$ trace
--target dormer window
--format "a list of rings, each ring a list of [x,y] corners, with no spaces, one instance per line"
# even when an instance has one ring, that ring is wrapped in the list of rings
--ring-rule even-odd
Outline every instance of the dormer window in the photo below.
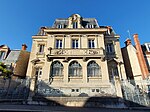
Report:
[[[87,28],[94,28],[94,25],[93,24],[89,24],[88,23]]]
[[[78,23],[77,22],[73,22],[73,28],[76,28],[74,29],[78,28]]]
[[[5,56],[5,51],[0,51],[0,60],[3,60]]]
[[[57,28],[61,28],[59,29],[64,28],[64,25],[63,24],[59,24],[58,23]]]
[[[150,53],[150,44],[148,44],[148,50]]]

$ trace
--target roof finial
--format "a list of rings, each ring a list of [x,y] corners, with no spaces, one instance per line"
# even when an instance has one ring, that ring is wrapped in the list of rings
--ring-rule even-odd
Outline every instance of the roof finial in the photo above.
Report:
[[[131,35],[129,30],[127,30],[129,38],[131,39]]]

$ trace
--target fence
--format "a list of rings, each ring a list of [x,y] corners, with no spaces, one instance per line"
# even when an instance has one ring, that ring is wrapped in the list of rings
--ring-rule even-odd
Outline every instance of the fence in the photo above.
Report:
[[[127,81],[123,81],[121,82],[123,95],[124,99],[144,106],[150,106],[150,94],[149,85],[150,87],[149,82],[150,82],[149,80],[145,81],[146,80],[140,81],[135,81],[125,80]]]
[[[28,98],[29,92],[29,86],[30,84],[28,79],[5,79],[1,78],[0,81],[0,100],[7,100],[5,99],[14,100],[12,99],[18,100],[16,99],[21,100],[26,100]]]
[[[30,82],[32,82],[28,79],[4,79],[0,79],[0,100],[8,99],[11,100],[20,100],[24,101],[27,100],[30,92],[29,87],[30,89]],[[126,100],[142,105],[146,106],[150,106],[150,88],[149,90],[150,83],[149,79],[148,81],[140,81],[138,82],[126,80],[127,81],[121,81],[121,85],[123,94],[123,98]],[[35,91],[35,95],[42,95],[43,97],[50,96],[66,96],[61,92],[63,91],[60,91],[56,88],[52,88],[50,87],[50,83],[39,83],[38,81]],[[112,87],[115,88],[115,86]],[[99,92],[101,92],[100,89]],[[52,94],[54,95],[51,95]]]

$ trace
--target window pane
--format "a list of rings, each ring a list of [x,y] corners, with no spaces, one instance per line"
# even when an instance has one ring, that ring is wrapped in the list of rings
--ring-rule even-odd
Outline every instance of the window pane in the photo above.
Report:
[[[60,47],[59,46],[59,40],[56,40],[56,48]]]
[[[75,42],[74,41],[76,40],[72,40],[72,48],[75,48]]]
[[[60,40],[60,47],[58,48],[62,48],[62,40]]]
[[[0,54],[0,60],[4,59],[5,53],[6,52],[1,51]]]
[[[89,39],[88,42],[89,48],[91,48],[91,41]]]
[[[78,48],[78,40],[76,40],[76,48]]]
[[[44,45],[39,45],[39,52],[42,53],[44,52]]]
[[[94,48],[95,47],[94,42],[94,40],[92,40],[92,48]]]

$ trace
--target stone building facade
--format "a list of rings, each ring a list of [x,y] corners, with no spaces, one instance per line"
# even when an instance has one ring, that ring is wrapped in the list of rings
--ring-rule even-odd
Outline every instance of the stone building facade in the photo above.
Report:
[[[68,18],[64,18],[56,19],[52,27],[41,27],[39,33],[36,35],[32,36],[33,41],[32,42],[32,46],[28,68],[26,76],[31,79],[31,83],[30,90],[35,91],[40,94],[48,96],[96,96],[111,95],[123,97],[122,96],[120,81],[122,79],[126,79],[126,75],[123,62],[120,46],[119,40],[120,36],[115,33],[112,27],[108,26],[99,26],[97,20],[94,18],[84,18],[77,14],[73,14]]]

